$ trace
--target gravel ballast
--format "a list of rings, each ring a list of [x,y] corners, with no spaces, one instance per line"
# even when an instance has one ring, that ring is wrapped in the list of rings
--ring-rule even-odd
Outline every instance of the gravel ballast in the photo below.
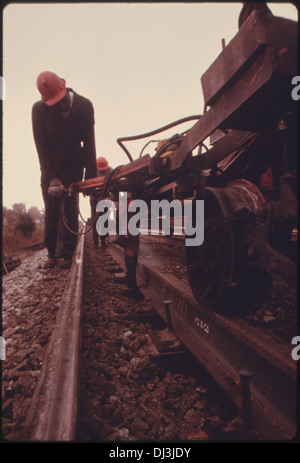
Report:
[[[216,387],[211,385],[203,370],[189,357],[187,366],[185,357],[182,363],[175,364],[159,354],[155,339],[160,339],[160,345],[172,347],[179,342],[163,323],[159,327],[146,315],[152,312],[151,300],[137,301],[127,295],[125,283],[120,283],[124,274],[107,250],[94,249],[90,237],[86,237],[85,252],[82,321],[81,392],[80,418],[78,428],[78,441],[115,442],[124,441],[153,442],[166,441],[226,439],[236,437],[240,434],[242,423],[239,416],[224,399]]]
[[[56,316],[67,280],[68,270],[63,270],[56,267],[52,269],[44,269],[43,267],[47,259],[47,251],[44,249],[25,259],[17,269],[2,277],[2,336],[4,340],[5,352],[5,357],[2,362],[2,434],[5,439],[14,441],[20,439],[23,426],[30,406],[31,400],[43,362],[49,340],[56,320]]]

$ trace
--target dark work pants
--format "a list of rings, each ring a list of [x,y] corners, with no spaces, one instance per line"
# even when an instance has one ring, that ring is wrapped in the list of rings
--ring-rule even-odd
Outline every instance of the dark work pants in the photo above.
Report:
[[[91,217],[92,221],[94,224],[92,232],[93,234],[93,241],[96,246],[98,243],[98,236],[99,236],[96,229],[96,220],[98,216],[96,209],[97,202],[99,201],[96,197],[92,197],[90,198],[91,212]]]
[[[139,245],[139,235],[134,236],[127,234],[124,240],[124,260],[127,270],[127,286],[134,289],[137,285],[136,280],[136,269],[138,261]]]
[[[97,219],[103,214],[96,211],[96,206],[100,199],[96,197],[92,197],[90,198],[91,212],[91,217],[93,224],[94,222],[93,231],[93,241],[96,246],[98,245],[99,239],[99,235],[96,228]],[[103,246],[105,246],[106,242],[106,235],[104,235],[100,234],[100,239],[102,247]]]
[[[43,197],[45,205],[45,220],[44,241],[45,245],[48,250],[49,256],[58,258],[62,257],[66,259],[71,259],[75,250],[77,242],[77,235],[68,230],[64,223],[62,212],[62,207],[63,199],[64,197],[64,210],[65,220],[69,228],[76,233],[78,232],[78,212],[76,194],[69,196],[65,194],[63,198],[50,198],[47,193],[47,188],[42,188]]]
[[[124,261],[126,266],[127,272],[127,287],[133,289],[137,289],[136,274],[136,269],[138,261],[139,247],[139,235],[134,236],[130,234],[127,227],[127,232],[124,236],[123,244],[124,250]],[[135,213],[128,213],[127,218],[128,222]],[[127,205],[128,206],[131,200],[128,200]]]

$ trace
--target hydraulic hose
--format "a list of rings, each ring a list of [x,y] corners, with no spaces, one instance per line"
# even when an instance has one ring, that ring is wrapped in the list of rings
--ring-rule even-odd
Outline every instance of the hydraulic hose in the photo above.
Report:
[[[66,193],[63,195],[61,207],[62,211],[62,216],[63,222],[65,226],[72,234],[79,235],[87,234],[95,225],[98,218],[97,216],[94,221],[91,223],[90,227],[83,232],[77,232],[73,230],[69,227],[65,213],[65,207]],[[79,206],[79,196],[77,192],[76,191],[76,195],[77,209],[80,216],[84,222],[85,223],[87,223],[82,217]]]
[[[65,212],[65,202],[67,194],[66,191],[62,199],[62,214],[63,222],[67,229],[72,233],[76,235],[79,235],[86,234],[95,226],[98,219],[97,215],[95,219],[96,220],[93,220],[91,224],[85,232],[77,232],[71,229],[68,224]],[[108,187],[115,172],[120,166],[118,166],[111,171],[106,180],[102,194],[102,196],[103,197],[99,198],[99,201],[105,198],[105,197],[107,193]],[[80,217],[85,224],[88,222],[84,220],[81,213],[79,205],[79,196],[78,192],[75,192],[76,196],[77,210]]]
[[[199,115],[195,115],[193,116],[189,116],[178,120],[168,124],[150,132],[145,133],[138,135],[127,137],[122,137],[117,139],[117,142],[124,151],[132,163],[133,159],[131,155],[127,149],[123,144],[122,142],[127,141],[132,141],[137,140],[151,136],[164,131],[168,129],[176,126],[185,122],[188,122],[192,120],[197,120],[201,118],[203,116]]]

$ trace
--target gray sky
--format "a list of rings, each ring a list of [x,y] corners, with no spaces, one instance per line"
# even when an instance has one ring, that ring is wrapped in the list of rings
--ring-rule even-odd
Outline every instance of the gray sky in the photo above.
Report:
[[[95,129],[97,156],[104,155],[113,167],[128,163],[128,158],[116,142],[118,137],[135,135],[149,131],[186,116],[203,113],[203,102],[200,77],[221,52],[221,41],[223,37],[227,44],[238,31],[238,19],[243,3],[138,3],[10,4],[3,11],[3,72],[5,80],[5,99],[3,103],[3,204],[9,208],[15,203],[24,202],[27,208],[35,206],[42,210],[43,202],[40,187],[40,169],[32,134],[31,113],[32,104],[40,98],[36,85],[36,78],[41,71],[50,70],[65,78],[68,86],[92,101],[95,111]],[[279,16],[297,20],[297,9],[291,4],[268,3],[273,13]],[[147,140],[126,144],[134,158],[138,157],[141,149]],[[194,125],[191,123],[171,130],[170,135]]]

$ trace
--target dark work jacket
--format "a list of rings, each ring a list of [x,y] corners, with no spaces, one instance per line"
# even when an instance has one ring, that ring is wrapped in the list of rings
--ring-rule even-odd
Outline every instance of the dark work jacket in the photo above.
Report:
[[[97,177],[95,140],[94,131],[94,111],[92,103],[87,99],[73,91],[72,89],[68,89],[74,93],[73,102],[68,117],[65,119],[60,111],[53,106],[48,106],[40,100],[33,105],[32,112],[32,121],[34,138],[40,162],[42,187],[46,188],[49,184],[49,181],[54,178],[59,178],[65,187],[69,187],[71,183],[82,180],[84,168],[86,168],[85,179],[93,178]]]

